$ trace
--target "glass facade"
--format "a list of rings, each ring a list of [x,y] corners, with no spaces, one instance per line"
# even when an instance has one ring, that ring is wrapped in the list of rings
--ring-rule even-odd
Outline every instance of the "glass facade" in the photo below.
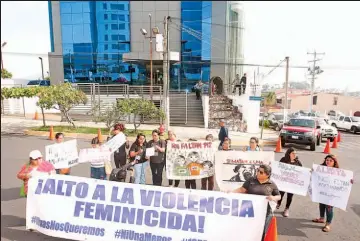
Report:
[[[123,62],[123,54],[131,52],[130,15],[130,1],[60,1],[60,14],[63,60],[64,66],[64,76],[67,81],[76,83],[87,82],[110,83],[123,83],[141,85],[150,83],[149,62],[145,61]],[[199,80],[209,83],[210,77],[212,6],[212,1],[181,1],[181,45],[180,62],[171,66],[170,71],[170,88],[181,90],[190,89]],[[51,2],[49,0],[49,16],[52,53],[54,51],[54,46]],[[157,80],[162,79],[162,67],[154,69],[154,84],[162,84]]]
[[[188,89],[195,85],[198,80],[202,80],[204,83],[209,82],[210,78],[211,41],[211,27],[212,5],[212,1],[181,1],[181,22],[182,26],[181,39],[181,60],[180,69],[181,89]]]

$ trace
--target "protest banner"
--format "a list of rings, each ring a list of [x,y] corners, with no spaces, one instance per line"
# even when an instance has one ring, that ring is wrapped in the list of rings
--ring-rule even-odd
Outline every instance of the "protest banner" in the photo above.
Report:
[[[275,161],[271,163],[272,171],[271,180],[275,182],[278,187],[279,191],[287,192],[299,195],[306,196],[308,191],[308,188],[310,184],[311,173],[311,169]]]
[[[77,140],[75,139],[76,140],[72,140],[61,143],[58,143],[50,145],[45,146],[46,160],[53,164],[55,168],[56,169],[69,168],[78,164],[78,159]]]
[[[219,151],[215,153],[215,163],[216,179],[217,183],[221,190],[232,190],[241,186],[247,180],[252,177],[256,177],[256,170],[261,164],[265,164],[269,165],[273,161],[275,161],[275,156],[274,152],[266,151],[256,151],[252,152],[236,151]]]
[[[207,141],[178,142],[170,142],[170,140],[167,144],[166,161],[166,171],[168,179],[184,180],[199,179],[211,176],[213,176],[215,171],[214,168],[214,155],[217,149],[218,143]]]
[[[122,133],[118,133],[117,135],[113,137],[108,141],[101,146],[103,147],[101,148],[110,150],[111,153],[113,153],[126,142],[126,136]]]
[[[166,187],[150,186],[126,183],[112,182],[81,177],[57,175],[42,177],[34,177],[29,180],[26,214],[26,228],[36,230],[47,235],[75,240],[94,240],[98,241],[127,240],[154,240],[179,241],[198,240],[217,241],[221,240],[232,241],[238,241],[241,233],[241,241],[260,241],[263,231],[268,200],[263,196],[205,191],[199,190],[175,189]]]
[[[338,168],[333,168],[321,165],[313,164],[313,170],[311,178],[311,187],[310,192],[312,201],[318,203],[324,204],[339,208],[346,211],[346,209],[352,186],[351,181],[353,178],[353,172],[351,171]]]
[[[79,156],[79,163],[83,163],[90,162],[90,163],[95,162],[109,162],[111,157],[111,152],[107,149],[101,147],[99,148],[92,148],[80,149]]]

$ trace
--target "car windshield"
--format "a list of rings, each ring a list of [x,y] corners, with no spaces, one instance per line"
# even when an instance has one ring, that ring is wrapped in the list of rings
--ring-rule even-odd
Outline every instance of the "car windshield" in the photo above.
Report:
[[[354,122],[360,122],[360,117],[350,117],[353,123]]]
[[[29,81],[27,85],[39,85],[40,83],[40,81],[38,80],[31,80],[33,81]]]
[[[325,121],[327,120],[322,119],[318,119],[319,125],[324,125],[329,124]]]
[[[315,128],[315,121],[310,119],[290,119],[290,121],[288,123],[289,126],[293,126],[306,127]]]

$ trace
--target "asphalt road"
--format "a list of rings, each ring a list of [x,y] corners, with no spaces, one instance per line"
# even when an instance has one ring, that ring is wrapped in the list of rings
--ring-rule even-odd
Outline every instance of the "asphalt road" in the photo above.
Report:
[[[309,197],[295,196],[290,211],[290,217],[286,218],[282,217],[280,213],[283,207],[276,213],[278,225],[279,240],[284,241],[288,240],[295,241],[305,240],[332,241],[340,241],[344,240],[351,241],[360,240],[360,167],[359,163],[360,145],[360,135],[343,134],[341,142],[338,149],[333,149],[332,152],[337,155],[340,162],[341,167],[347,169],[354,171],[355,179],[348,205],[347,212],[336,209],[331,232],[326,234],[321,231],[321,225],[312,223],[311,219],[319,216],[318,203],[312,203]],[[44,154],[44,146],[51,143],[44,137],[33,137],[21,135],[1,135],[1,240],[33,241],[38,240],[63,240],[43,235],[37,232],[30,232],[25,230],[25,213],[26,199],[19,197],[19,189],[22,183],[15,177],[20,168],[28,159],[29,152],[34,149],[40,149]],[[323,150],[325,144],[324,143],[313,152],[298,146],[298,155],[304,166],[311,167],[313,163],[321,163],[324,157]],[[72,175],[90,177],[90,168],[87,164],[82,164],[72,168]],[[88,141],[78,140],[79,148],[89,147]],[[151,173],[148,169],[147,183],[151,184]],[[285,154],[281,153],[276,153],[276,159],[278,160]],[[273,150],[273,147],[265,147],[265,150]],[[163,180],[163,185],[167,185],[167,180]],[[180,187],[184,188],[184,183],[182,180]],[[200,189],[200,181],[196,184]],[[233,147],[237,149],[241,147]]]

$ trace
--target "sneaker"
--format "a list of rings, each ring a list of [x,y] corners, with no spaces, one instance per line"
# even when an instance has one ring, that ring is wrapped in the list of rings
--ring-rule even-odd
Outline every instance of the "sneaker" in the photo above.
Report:
[[[283,213],[284,218],[285,217],[288,217],[289,215],[289,210],[287,209],[285,209]]]

